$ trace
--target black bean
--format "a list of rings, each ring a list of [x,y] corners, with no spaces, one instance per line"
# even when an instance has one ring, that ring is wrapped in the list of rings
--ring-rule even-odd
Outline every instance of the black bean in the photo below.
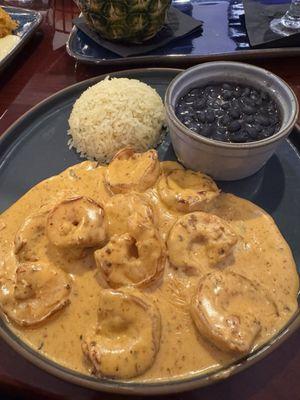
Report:
[[[240,110],[240,104],[241,106],[240,100],[236,99],[233,99],[231,102],[231,107],[229,108],[234,108]]]
[[[188,127],[189,129],[197,133],[198,133],[199,129],[199,125],[195,122],[193,122],[189,124]]]
[[[250,92],[250,87],[249,89],[248,87],[244,89],[242,93],[243,96],[249,96]]]
[[[207,110],[206,113],[206,121],[209,123],[211,123],[215,121],[215,116],[213,111],[211,110]]]
[[[263,115],[259,115],[255,117],[255,122],[263,126],[264,127],[266,127],[270,125],[270,119],[267,117],[261,116]]]
[[[181,111],[180,114],[180,115],[184,117],[185,116],[189,116],[190,114],[190,110],[189,109],[185,109]]]
[[[266,102],[269,100],[269,95],[265,92],[261,91],[260,94],[261,99]]]
[[[181,120],[184,125],[189,126],[192,122],[193,124],[193,119],[189,117],[183,117]]]
[[[261,133],[259,133],[256,140],[261,140],[267,138],[263,135],[262,131]]]
[[[245,106],[242,106],[242,112],[243,112],[248,115],[251,115],[255,113],[255,108],[251,106],[247,105],[243,105]]]
[[[258,124],[253,124],[253,127],[255,127],[255,129],[259,132],[263,131],[262,130],[262,126]]]
[[[245,126],[245,130],[252,139],[257,139],[259,134],[259,130],[254,126],[247,124]]]
[[[237,99],[238,98],[242,95],[242,91],[241,87],[237,86],[235,89],[234,95]]]
[[[204,89],[204,93],[209,94],[215,91],[214,87],[209,85],[210,86],[206,86]]]
[[[265,127],[261,132],[260,134],[262,138],[266,138],[272,136],[274,133],[274,128],[272,127]]]
[[[200,134],[207,137],[211,136],[211,134],[212,134],[214,130],[212,126],[208,125],[206,126],[205,126],[200,130],[202,131],[199,131]]]
[[[199,98],[206,97],[207,95],[207,93],[202,89],[198,91],[197,96]]]
[[[206,120],[206,116],[205,111],[199,111],[201,112],[197,113],[197,117],[198,121],[204,123]]]
[[[185,103],[179,103],[181,104],[177,104],[176,109],[175,108],[176,112],[180,112],[184,110],[186,110],[186,108]]]
[[[224,83],[223,85],[222,83],[222,88],[225,90],[232,90],[232,86],[230,84],[226,83]]]
[[[274,126],[275,125],[280,121],[276,118],[276,114],[274,117],[274,115],[270,115],[272,116],[269,116],[269,121],[270,125]]]
[[[228,139],[224,133],[217,131],[216,132],[212,134],[211,138],[218,141],[228,141]]]
[[[255,106],[255,101],[254,101],[251,99],[247,97],[243,97],[242,96],[241,101],[244,105],[247,105],[253,107]]]
[[[222,95],[223,99],[225,100],[229,100],[231,99],[233,94],[232,91],[225,90]]]
[[[276,106],[273,104],[268,104],[268,107],[267,105],[266,110],[268,113],[272,113],[276,111]]]
[[[239,132],[235,132],[231,133],[229,137],[232,142],[247,142],[249,138],[247,132],[241,131]]]
[[[235,132],[240,130],[241,129],[241,125],[239,121],[235,120],[235,121],[230,122],[228,126],[228,131],[231,132]]]
[[[193,96],[191,97],[196,96],[197,96],[201,93],[201,89],[197,88],[195,88],[193,89],[187,93],[187,96]]]
[[[225,135],[227,132],[227,128],[225,127],[218,126],[217,129],[217,131],[221,134]]]
[[[180,102],[177,104],[176,103],[175,112],[177,112],[181,110],[186,108],[184,103]]]
[[[260,106],[262,105],[262,100],[259,96],[255,101],[255,105],[259,107]]]
[[[225,125],[226,126],[230,121],[231,120],[228,114],[226,114],[222,116],[219,121],[221,125]]]
[[[216,109],[214,112],[216,117],[220,117],[224,115],[225,113],[223,109]]]
[[[196,108],[201,110],[202,109],[206,106],[206,99],[202,97],[202,98],[199,99],[199,98],[196,100],[195,105]]]
[[[249,124],[253,123],[254,121],[254,116],[252,115],[247,115],[244,119],[245,122]]]
[[[229,110],[231,106],[230,103],[226,103],[228,102],[224,103],[223,103],[221,107],[222,107],[223,110]]]
[[[218,95],[218,91],[217,93],[214,89],[214,91],[211,91],[208,95],[209,98],[212,99],[216,99]]]
[[[214,100],[210,98],[208,98],[206,102],[207,109],[213,108],[214,106]]]
[[[186,100],[186,105],[189,106],[193,106],[195,102],[194,99],[188,99],[190,100]]]
[[[237,108],[233,108],[235,109],[231,109],[229,113],[230,117],[234,119],[239,119],[240,115],[240,110]]]
[[[220,99],[216,99],[218,100],[215,100],[213,104],[213,108],[217,109],[221,109],[220,108],[222,104],[222,100]]]
[[[193,131],[205,136],[214,138],[216,140],[241,142],[259,140],[269,136],[273,134],[279,130],[281,123],[281,116],[276,102],[265,92],[253,88],[235,84],[230,82],[225,82],[222,84],[211,84],[204,87],[194,88],[180,98],[176,105],[175,110],[176,115],[180,121]]]

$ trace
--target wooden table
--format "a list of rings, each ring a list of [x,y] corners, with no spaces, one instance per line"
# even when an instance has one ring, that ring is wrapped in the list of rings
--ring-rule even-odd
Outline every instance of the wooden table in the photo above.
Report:
[[[0,135],[19,117],[33,106],[50,95],[67,86],[90,77],[117,70],[117,68],[87,66],[78,64],[68,56],[65,50],[65,45],[71,26],[71,20],[77,13],[77,9],[70,0],[53,0],[51,7],[44,15],[44,21],[39,31],[13,62],[11,66],[0,75]],[[242,400],[284,400],[300,400],[300,332],[298,331],[291,338],[272,354],[265,359],[249,369],[223,382],[186,394],[173,395],[172,399]],[[69,399],[76,400],[83,399],[87,400],[96,399],[116,399],[122,397],[90,391],[64,382],[36,368],[13,351],[2,341],[0,341],[0,398],[10,395],[33,399]],[[292,58],[265,60],[255,60],[255,64],[267,68],[280,76],[290,84],[300,100],[300,57]],[[183,64],[175,67],[187,67]]]

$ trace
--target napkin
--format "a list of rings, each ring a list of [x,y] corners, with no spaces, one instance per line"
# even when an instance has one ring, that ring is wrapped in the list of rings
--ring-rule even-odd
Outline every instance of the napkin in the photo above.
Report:
[[[287,37],[283,37],[271,31],[269,26],[272,19],[282,17],[290,5],[290,0],[284,2],[276,0],[243,0],[245,13],[245,19],[246,27],[250,43],[252,47],[262,48],[263,47],[267,48],[278,47],[289,47],[300,46],[300,33],[294,34]]]
[[[202,21],[197,20],[183,13],[174,7],[170,7],[167,16],[166,23],[162,29],[157,33],[155,37],[141,44],[127,44],[109,41],[104,39],[98,34],[90,28],[86,22],[84,17],[75,18],[73,21],[77,28],[84,32],[87,36],[101,46],[123,57],[133,56],[147,53],[158,48],[162,47],[173,40],[183,37],[196,32],[199,37],[202,31]]]

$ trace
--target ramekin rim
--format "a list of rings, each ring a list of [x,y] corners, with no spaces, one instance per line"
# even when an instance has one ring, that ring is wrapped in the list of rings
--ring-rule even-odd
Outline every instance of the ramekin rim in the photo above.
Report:
[[[290,85],[277,75],[272,72],[260,67],[255,66],[250,64],[232,61],[213,61],[196,65],[181,72],[171,81],[166,91],[164,102],[167,115],[170,119],[180,131],[181,134],[188,136],[199,142],[201,142],[214,147],[218,147],[226,149],[235,150],[248,149],[267,146],[285,138],[297,121],[299,112],[299,105],[298,100],[293,90]],[[293,100],[293,110],[291,110],[291,116],[285,126],[281,127],[279,131],[267,138],[256,141],[244,143],[237,143],[217,141],[218,140],[207,138],[192,131],[183,124],[177,117],[169,99],[170,95],[170,91],[178,80],[191,71],[208,67],[211,65],[217,65],[221,67],[225,65],[231,65],[258,71],[267,75],[276,81],[277,80],[282,86],[286,88]]]

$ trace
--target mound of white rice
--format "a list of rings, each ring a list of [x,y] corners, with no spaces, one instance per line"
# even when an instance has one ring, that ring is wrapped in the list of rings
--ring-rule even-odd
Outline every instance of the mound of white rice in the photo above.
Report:
[[[161,98],[155,90],[146,84],[134,79],[120,78],[108,78],[92,86],[82,93],[74,105],[69,119],[70,133],[69,148],[75,147],[81,156],[97,160],[101,162],[109,162],[116,152],[123,147],[131,145],[137,151],[144,151],[155,146],[159,142],[163,126],[165,122],[165,111]]]

